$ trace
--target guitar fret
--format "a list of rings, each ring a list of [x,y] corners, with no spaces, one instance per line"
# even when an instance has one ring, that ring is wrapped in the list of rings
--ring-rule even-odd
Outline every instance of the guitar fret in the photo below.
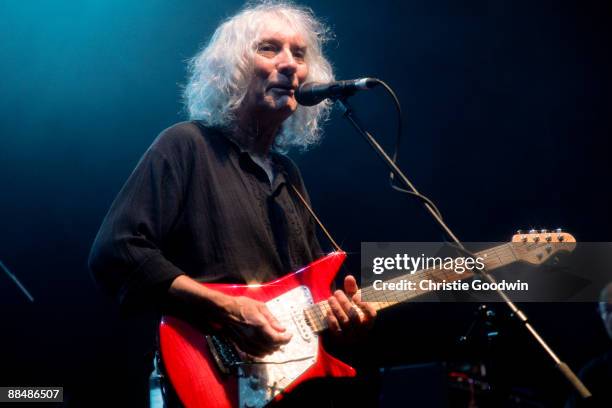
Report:
[[[391,293],[388,291],[376,291],[370,287],[362,289],[362,293],[366,293],[371,303],[375,303],[375,307],[379,310],[416,297],[429,292],[429,289],[421,289],[417,285],[415,290],[409,291],[395,291]],[[403,280],[417,283],[423,279],[428,279],[436,282],[440,282],[444,280],[448,282],[453,281],[460,280],[472,277],[474,273],[468,270],[461,274],[451,270],[438,269],[430,268],[390,279],[385,282],[399,282]],[[517,261],[519,258],[512,248],[512,244],[503,244],[474,254],[484,259],[485,266],[487,270],[493,270]]]
[[[371,287],[363,288],[357,293],[368,295],[369,303],[377,310],[381,310],[386,308],[422,295],[432,291],[428,289],[421,289],[417,284],[414,291],[376,291]],[[520,253],[511,244],[504,244],[475,253],[475,256],[480,257],[484,259],[485,268],[490,271],[515,262],[520,259]],[[390,279],[386,282],[399,282],[403,280],[417,283],[423,279],[428,279],[437,282],[441,282],[444,280],[448,282],[466,279],[474,276],[474,273],[468,270],[461,274],[459,274],[452,270],[430,268]],[[331,309],[326,299],[306,309],[306,315],[314,331],[319,332],[328,328],[327,324],[326,315]]]

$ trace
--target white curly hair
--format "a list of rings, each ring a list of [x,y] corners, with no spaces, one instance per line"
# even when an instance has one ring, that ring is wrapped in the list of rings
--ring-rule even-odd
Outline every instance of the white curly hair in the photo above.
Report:
[[[221,24],[216,30],[209,41],[189,62],[188,70],[189,78],[184,90],[183,97],[190,119],[200,120],[209,126],[231,128],[236,118],[236,113],[246,95],[247,87],[253,73],[253,62],[259,35],[267,19],[272,16],[282,19],[304,38],[308,49],[304,59],[310,68],[306,81],[326,82],[333,81],[334,77],[331,65],[323,54],[322,48],[324,43],[331,38],[331,31],[315,17],[311,9],[286,2],[266,1],[255,4],[248,4],[238,13]],[[318,142],[321,136],[321,125],[328,118],[332,102],[326,101],[318,105],[311,107],[299,106],[296,111],[283,123],[275,140],[274,150],[284,152],[294,147],[304,150]]]

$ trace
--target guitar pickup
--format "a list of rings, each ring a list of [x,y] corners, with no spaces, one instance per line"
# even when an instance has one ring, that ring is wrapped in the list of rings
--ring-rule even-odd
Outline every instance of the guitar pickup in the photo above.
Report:
[[[297,308],[291,305],[290,310],[291,317],[300,335],[305,341],[309,342],[313,339],[312,330],[306,321],[303,308]]]

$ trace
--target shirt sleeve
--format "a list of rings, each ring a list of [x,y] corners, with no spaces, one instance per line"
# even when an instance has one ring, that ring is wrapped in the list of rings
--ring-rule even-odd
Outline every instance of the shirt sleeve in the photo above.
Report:
[[[174,278],[184,273],[164,256],[164,241],[170,234],[179,216],[184,194],[180,171],[181,167],[177,161],[175,150],[168,147],[170,137],[167,131],[160,135],[143,156],[114,201],[99,230],[89,256],[89,266],[95,280],[108,292],[117,299],[122,309],[150,309],[156,306],[160,296],[164,296]]]

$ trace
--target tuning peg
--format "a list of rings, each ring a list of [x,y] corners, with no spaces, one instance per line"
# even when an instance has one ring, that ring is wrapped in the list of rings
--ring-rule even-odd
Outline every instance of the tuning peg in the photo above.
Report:
[[[523,230],[522,229],[518,229],[516,232],[517,235],[521,235],[523,234]]]
[[[529,230],[529,234],[537,234],[538,232],[537,230],[532,228],[532,229]]]
[[[557,240],[560,242],[564,241],[564,236],[562,234],[562,229],[560,228],[558,228],[555,230],[557,234]]]
[[[546,229],[541,229],[540,232],[541,233],[543,234],[548,232],[548,230]]]

